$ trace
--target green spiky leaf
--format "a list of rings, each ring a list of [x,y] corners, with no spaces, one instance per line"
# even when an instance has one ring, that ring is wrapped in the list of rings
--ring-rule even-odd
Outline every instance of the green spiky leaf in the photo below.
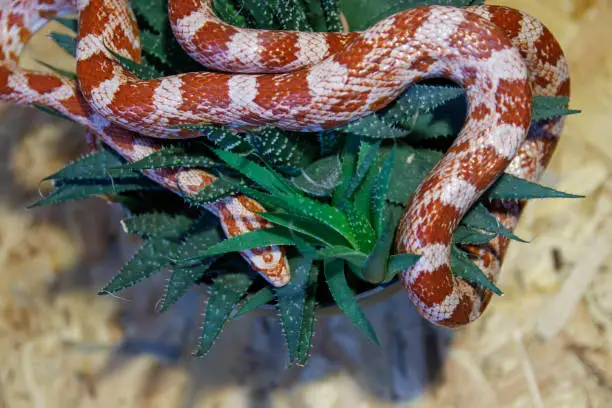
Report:
[[[235,194],[237,191],[235,184],[228,182],[228,180],[223,178],[217,178],[212,183],[205,187],[196,194],[189,196],[189,200],[193,205],[205,206],[212,203]]]
[[[303,318],[303,310],[306,299],[307,286],[309,279],[309,272],[312,267],[313,262],[311,258],[303,257],[295,258],[290,262],[291,280],[287,285],[275,289],[277,300],[277,308],[279,312],[288,349],[290,362],[294,362],[297,359]]]
[[[76,34],[78,30],[78,21],[77,19],[67,18],[61,18],[57,17],[53,19]]]
[[[416,263],[420,257],[420,255],[414,254],[406,254],[401,254],[393,255],[389,258],[388,271],[388,275],[392,276],[400,272],[405,269],[412,267]]]
[[[339,0],[321,0],[321,5],[325,20],[326,26],[327,31],[335,32],[339,32],[343,31],[343,28],[340,17],[341,13]]]
[[[337,232],[326,225],[310,218],[283,212],[257,212],[258,215],[274,224],[284,227],[288,229],[304,235],[322,243],[330,245],[345,245],[349,243]]]
[[[348,262],[352,264],[358,268],[363,268],[368,258],[367,254],[363,253],[347,247],[341,246],[328,246],[317,251],[317,254],[320,259],[328,260],[329,259],[340,259]]]
[[[457,229],[454,231],[453,238],[453,243],[460,244],[479,245],[488,243],[492,239],[496,236],[496,234],[479,231],[473,228],[463,225],[459,225]]]
[[[172,126],[168,128],[173,129],[179,128],[190,129],[196,131],[202,136],[206,138],[220,149],[233,152],[241,153],[250,152],[253,150],[246,140],[235,133],[227,129],[207,124],[188,124],[184,125]]]
[[[70,35],[54,32],[53,32],[48,35],[52,40],[71,56],[76,57],[76,37]]]
[[[194,354],[195,356],[200,357],[208,353],[221,332],[231,313],[241,299],[246,293],[251,283],[251,279],[248,275],[231,273],[219,276],[215,279],[210,291],[210,297],[207,304],[202,331],[198,347]]]
[[[581,113],[581,110],[572,110],[567,108],[569,101],[569,97],[539,96],[533,96],[532,117],[532,121],[536,122],[541,120],[552,119],[558,117]]]
[[[100,180],[80,180],[73,182],[56,182],[54,191],[43,198],[28,206],[30,208],[45,206],[72,201],[76,201],[97,196],[113,196],[121,193],[153,190],[162,191],[163,188],[147,179],[138,177],[131,178],[116,178],[108,181]]]
[[[360,143],[356,170],[344,193],[344,199],[349,200],[361,184],[365,177],[368,171],[371,167],[376,159],[376,155],[380,147],[380,141],[373,142],[364,139]]]
[[[503,294],[500,289],[496,287],[494,283],[490,281],[482,271],[471,261],[466,253],[460,250],[454,245],[451,248],[451,268],[454,275],[478,286],[485,288],[498,295],[502,295]]]
[[[408,132],[403,129],[397,128],[387,122],[377,114],[371,114],[361,119],[357,120],[335,130],[345,133],[348,133],[352,137],[361,137],[377,139],[397,139],[406,136]]]
[[[225,22],[232,25],[236,27],[246,27],[246,21],[245,19],[234,6],[231,2],[225,1],[213,0],[213,8],[216,15]]]
[[[253,19],[253,25],[261,29],[279,29],[280,27],[275,21],[274,17],[273,4],[270,2],[263,2],[256,0],[245,0],[241,3]]]
[[[302,168],[309,163],[313,154],[312,144],[303,134],[293,135],[275,128],[268,126],[248,133],[247,132],[246,137],[249,143],[261,157],[276,167],[292,172]]]
[[[415,116],[429,113],[464,94],[464,89],[458,87],[420,84],[417,84],[410,87],[383,111],[382,116],[385,121],[392,123],[409,123],[416,120]]]
[[[122,164],[121,158],[114,153],[107,149],[101,149],[96,152],[85,155],[49,176],[45,177],[43,180],[61,180],[101,178],[106,179],[110,177],[111,173],[110,168]],[[118,176],[131,176],[135,174],[132,170],[127,172],[115,173]]]
[[[316,0],[302,0],[307,21],[312,30],[318,32],[324,31],[328,31],[323,9],[321,3],[323,2]]]
[[[340,205],[340,207],[345,214],[354,236],[356,240],[357,246],[356,248],[363,252],[370,252],[374,244],[376,237],[376,235],[366,215],[361,213],[349,202],[345,202]]]
[[[168,17],[167,0],[133,0],[131,4],[137,16],[142,17],[151,27],[159,32],[163,31],[168,23]]]
[[[216,255],[221,255],[229,253],[275,245],[295,245],[297,244],[292,232],[282,227],[273,227],[271,228],[252,231],[227,239],[212,246],[204,250],[199,250],[199,254],[187,257],[182,257],[175,260],[179,263],[200,259]]]
[[[390,184],[393,167],[397,150],[395,144],[393,148],[386,158],[380,171],[376,175],[371,192],[371,217],[376,234],[380,236],[386,227],[385,216],[386,200]]]
[[[356,239],[345,214],[336,208],[305,197],[293,195],[279,194],[271,195],[262,193],[256,190],[241,186],[237,187],[248,196],[256,200],[268,209],[279,208],[289,213],[293,213],[316,220],[340,233],[351,245],[358,246]]]
[[[81,157],[77,160],[67,165],[55,173],[42,180],[53,180],[57,182],[63,182],[71,180],[95,180],[93,179],[107,180],[118,177],[141,177],[138,173],[132,170],[118,169],[124,162],[118,155],[107,148],[103,148],[93,153],[88,154]]]
[[[524,199],[547,198],[583,198],[583,196],[575,195],[558,191],[554,189],[537,184],[505,173],[487,192],[488,199]]]
[[[164,76],[164,73],[151,66],[146,65],[137,63],[132,60],[121,55],[115,52],[111,48],[106,48],[109,52],[122,66],[130,72],[135,75],[139,78],[144,80],[158,78]]]
[[[342,182],[334,192],[332,199],[332,203],[336,205],[346,196],[346,192],[355,172],[360,143],[360,139],[357,137],[347,137],[344,144],[341,158],[342,166]]]
[[[164,35],[152,32],[148,30],[142,30],[140,34],[141,42],[143,49],[146,50],[146,55],[150,55],[166,66],[172,63],[169,57],[169,53],[167,49],[168,43]],[[162,33],[167,29],[164,26]]]
[[[272,193],[286,193],[290,194],[295,192],[294,187],[279,174],[272,170],[258,164],[244,157],[231,152],[218,149],[212,149],[218,157],[234,169],[255,182]]]
[[[427,140],[433,140],[457,135],[464,124],[467,111],[467,106],[465,94],[461,93],[459,98],[454,98],[443,104],[428,112],[420,112],[414,115],[406,117],[401,123],[401,126],[410,131],[410,139],[414,141]]]
[[[375,332],[367,318],[358,305],[354,295],[347,282],[344,270],[344,261],[340,259],[324,260],[324,272],[327,284],[333,299],[340,309],[344,312],[354,325],[358,328],[371,340],[376,344],[380,345]]]
[[[76,80],[77,78],[76,74],[73,72],[68,71],[58,68],[43,61],[37,59],[36,61],[43,66],[44,66],[53,72],[61,76],[68,78],[72,80]]]
[[[363,271],[363,276],[368,282],[377,283],[386,282],[393,278],[396,273],[390,273],[388,269],[389,265],[388,261],[391,255],[392,248],[395,237],[395,228],[402,212],[401,208],[397,207],[387,207],[384,212],[380,221],[382,230],[377,233],[378,238],[369,256]]]
[[[263,288],[254,293],[247,296],[246,300],[242,304],[238,312],[233,316],[236,318],[244,315],[252,311],[261,306],[268,304],[274,300],[274,290],[269,286],[264,286]]]
[[[507,238],[521,242],[526,242],[514,234],[499,222],[486,208],[481,202],[473,206],[464,217],[461,222],[464,225],[497,235],[501,235]]]
[[[160,308],[160,312],[165,312],[181,298],[198,280],[202,278],[209,269],[215,258],[210,258],[197,265],[175,268],[172,271],[171,276],[165,289],[164,295],[162,299],[162,304]]]
[[[436,151],[424,149],[417,149],[407,145],[403,145],[398,147],[392,171],[390,185],[387,194],[388,200],[393,203],[404,206],[409,198],[427,174],[441,158],[442,154]]]
[[[365,265],[361,274],[365,280],[371,283],[380,283],[386,280],[388,274],[388,262],[394,238],[394,231],[391,229],[382,233],[378,238],[366,261]]]
[[[130,163],[124,164],[121,168],[137,170],[167,168],[176,168],[180,167],[187,168],[210,168],[217,164],[214,160],[202,154],[198,154],[188,151],[184,146],[174,146],[164,148],[151,154],[140,160]]]
[[[307,361],[309,356],[312,343],[313,332],[315,320],[316,304],[316,295],[318,286],[317,282],[319,273],[319,269],[317,265],[313,265],[308,274],[308,280],[306,286],[305,300],[303,310],[302,324],[298,346],[296,363],[299,365],[304,365]]]
[[[160,34],[155,33],[145,29],[141,30],[140,34],[143,51],[143,60],[149,62],[147,66],[161,66],[166,74],[197,71],[202,69],[195,61],[190,58],[180,46],[172,34],[169,23]]]
[[[343,138],[334,130],[329,130],[327,131],[323,131],[316,134],[316,138],[318,143],[319,149],[319,155],[323,157],[334,155],[337,151],[340,145]]]
[[[383,156],[379,151],[373,163],[368,170],[363,180],[355,192],[352,200],[355,211],[363,217],[372,226],[373,224],[371,215],[372,213],[371,199],[372,191],[375,186],[377,176],[381,169]]]
[[[155,236],[171,238],[179,237],[190,229],[193,224],[193,219],[182,214],[174,214],[159,212],[151,212],[143,214],[135,215],[125,219],[121,222],[125,232],[138,235],[142,237]]]
[[[357,121],[351,123],[339,129],[341,131],[367,138],[384,139],[395,139],[403,137],[410,133],[412,138],[420,139],[433,138],[455,134],[462,123],[464,109],[461,109],[465,103],[464,99],[458,99],[459,96],[464,95],[464,89],[456,87],[433,85],[424,85],[418,84],[409,88],[386,108],[377,113],[369,115]],[[459,111],[461,115],[453,115]]]
[[[298,188],[308,194],[321,197],[325,196],[329,196],[342,180],[342,174],[341,163],[339,157],[335,155],[333,156],[325,157],[313,163],[306,168],[302,170],[300,174],[292,179],[293,184]]]
[[[178,246],[177,242],[163,237],[155,237],[146,241],[131,259],[126,263],[118,274],[113,277],[109,283],[100,290],[99,294],[114,293],[133,286],[156,273],[168,265],[170,255],[174,249]]]
[[[280,23],[280,28],[284,30],[301,31],[312,31],[312,27],[308,23],[304,9],[300,6],[301,0],[269,0],[275,13],[275,17]]]
[[[179,265],[186,264],[183,261],[194,258],[205,259],[207,256],[199,256],[209,248],[223,241],[225,238],[224,234],[217,228],[217,221],[213,215],[205,212],[202,216],[188,233],[180,245],[172,252],[172,260],[178,260]]]

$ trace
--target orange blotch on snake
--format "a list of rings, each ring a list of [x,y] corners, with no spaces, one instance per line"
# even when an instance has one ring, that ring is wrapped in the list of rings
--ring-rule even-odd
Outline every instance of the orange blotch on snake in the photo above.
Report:
[[[108,26],[112,13],[106,12],[81,12],[79,16],[79,27],[87,27],[87,33],[81,31],[80,35],[84,36],[88,34],[101,34]],[[105,10],[106,8],[102,0],[90,0],[86,7],[88,9],[93,8],[91,9]]]
[[[470,314],[472,310],[474,300],[468,296],[462,296],[459,302],[454,309],[452,314],[449,318],[437,323],[443,323],[443,325],[447,327],[452,328],[464,325],[470,322]]]
[[[210,112],[217,110],[221,111],[229,109],[231,105],[231,100],[229,94],[229,86],[228,81],[231,76],[224,74],[211,74],[206,75],[192,74],[187,74],[182,77],[183,84],[181,88],[182,94],[182,102],[178,110],[187,112],[191,112],[195,115],[210,115]],[[210,99],[209,95],[214,95],[214,100]]]
[[[523,15],[515,10],[502,7],[487,7],[487,9],[491,15],[491,22],[502,29],[508,37],[516,37],[521,32],[522,26],[522,22],[524,19]]]
[[[301,50],[298,40],[299,34],[294,32],[284,32],[281,37],[273,32],[267,32],[263,31],[259,38],[259,44],[265,44],[265,47],[260,48],[259,56],[262,61],[267,61],[267,64],[272,67],[280,67],[288,65],[297,61]]]
[[[495,97],[496,97],[496,111],[500,116],[500,121],[505,124],[512,125],[527,129],[529,125],[531,114],[528,108],[531,106],[531,93],[529,87],[525,86],[524,82],[520,80],[516,80],[500,79]]]
[[[7,23],[8,27],[12,27],[16,26],[20,28],[24,28],[24,18],[22,14],[9,13],[7,20]]]
[[[552,34],[548,29],[544,28],[543,31],[534,44],[535,48],[537,51],[538,60],[544,63],[550,64],[551,66],[555,66],[563,55],[562,51],[558,42],[554,38]]]
[[[24,27],[22,27],[19,31],[19,36],[20,40],[24,43],[29,39],[31,35],[31,31]]]
[[[453,289],[452,274],[449,267],[447,265],[443,265],[434,270],[422,273],[415,277],[409,285],[410,290],[423,302],[429,307],[443,303],[444,299],[452,293]]]
[[[182,1],[170,1],[168,4],[168,8],[171,21],[176,21],[191,14],[192,13],[197,10],[201,2],[197,0],[184,0]]]
[[[229,209],[225,206],[219,206],[219,214],[220,218],[223,222],[223,224],[229,237],[234,237],[239,235],[243,233],[237,225],[235,221],[234,216]]]
[[[344,33],[340,34],[336,33],[330,33],[331,35],[326,36],[326,41],[328,48],[330,54],[333,54],[339,51],[347,45],[351,41],[357,38],[360,35],[357,33]]]
[[[232,36],[238,32],[238,30],[231,26],[223,24],[219,24],[216,22],[210,21],[206,23],[195,33],[195,38],[191,40],[202,46],[199,48],[200,52],[212,55],[218,58],[220,54],[227,55],[228,58],[232,58],[227,53],[229,49],[229,43]]]
[[[139,123],[142,119],[143,115],[153,113],[154,107],[152,102],[154,93],[157,87],[157,83],[147,83],[146,87],[138,83],[132,83],[128,82],[120,85],[114,94],[113,103],[109,107],[117,114],[121,113],[126,118],[131,118],[135,123]]]
[[[53,10],[39,10],[38,12],[40,16],[41,17],[47,19],[51,19],[57,16],[57,11]]]
[[[474,120],[481,120],[485,119],[491,114],[491,110],[487,104],[483,103],[475,107],[474,107],[470,113],[470,118]]]
[[[0,90],[2,93],[6,93],[11,92],[11,89],[6,90],[6,88],[8,84],[8,79],[12,72],[12,71],[1,65],[0,66]]]
[[[41,73],[31,73],[27,78],[28,87],[42,94],[44,94],[52,91],[63,85],[63,83],[57,76]]]
[[[248,210],[254,212],[260,212],[265,211],[263,207],[256,201],[246,196],[242,195],[238,196],[237,197],[237,198],[244,207]]]

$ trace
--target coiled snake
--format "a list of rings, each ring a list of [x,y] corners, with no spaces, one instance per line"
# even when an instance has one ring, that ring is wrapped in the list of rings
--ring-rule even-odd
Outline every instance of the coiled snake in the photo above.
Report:
[[[175,37],[190,56],[214,72],[196,72],[142,81],[121,66],[108,50],[138,62],[140,58],[139,32],[127,0],[4,0],[0,12],[0,99],[50,107],[80,123],[129,161],[136,161],[160,149],[154,138],[196,138],[196,132],[172,126],[182,124],[215,124],[237,129],[272,125],[285,130],[316,131],[345,124],[383,108],[414,82],[434,77],[450,78],[466,89],[468,117],[455,142],[414,193],[406,207],[396,233],[396,251],[422,254],[417,264],[401,273],[404,287],[421,314],[434,323],[451,327],[462,325],[480,316],[491,295],[453,276],[449,265],[452,233],[467,210],[504,171],[535,182],[549,161],[563,126],[562,118],[530,124],[532,95],[569,96],[568,68],[559,44],[543,25],[525,13],[504,7],[480,6],[461,8],[433,6],[415,8],[390,16],[362,33],[318,33],[252,30],[233,27],[219,20],[212,11],[212,0],[169,0],[169,15]],[[19,53],[32,34],[54,16],[78,12],[77,82],[57,75],[24,70],[18,66]],[[270,226],[253,212],[263,210],[260,204],[240,194],[208,206],[218,216],[228,237]],[[194,194],[213,181],[215,176],[198,169],[144,170],[145,175],[174,192]],[[289,274],[283,247],[268,247],[241,253],[251,266],[276,287],[288,282]],[[477,257],[476,263],[494,280],[509,242],[499,236],[485,246],[467,248]],[[493,214],[508,228],[514,228],[522,206],[517,203],[497,202],[492,205]]]

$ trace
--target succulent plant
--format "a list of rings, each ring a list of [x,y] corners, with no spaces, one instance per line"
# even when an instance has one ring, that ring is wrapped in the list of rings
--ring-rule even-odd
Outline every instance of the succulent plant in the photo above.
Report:
[[[228,321],[265,305],[276,306],[286,339],[291,363],[305,364],[308,358],[317,308],[338,306],[364,334],[377,343],[375,332],[355,299],[355,295],[395,281],[397,273],[419,259],[415,254],[394,255],[391,250],[396,226],[405,203],[429,170],[436,164],[463,124],[465,113],[464,91],[447,81],[432,81],[412,86],[387,108],[341,128],[302,135],[269,127],[237,133],[215,126],[190,126],[202,133],[200,139],[164,142],[164,149],[136,163],[128,163],[104,145],[47,178],[54,182],[55,190],[32,206],[49,205],[101,195],[123,206],[128,216],[121,223],[126,232],[141,237],[142,246],[100,293],[114,293],[134,285],[163,270],[171,270],[160,311],[166,311],[194,285],[206,285],[210,290],[197,356],[206,355]],[[494,218],[483,204],[493,198],[518,200],[553,197],[574,197],[564,193],[504,174],[464,218],[454,235],[453,273],[495,293],[501,293],[469,259],[461,245],[486,243],[497,234],[520,241]],[[341,30],[338,0],[216,0],[216,14],[233,25],[261,28],[330,31]],[[200,69],[172,38],[165,0],[136,0],[132,2],[141,30],[143,60],[141,64],[115,56],[126,68],[143,79]],[[225,239],[216,219],[202,206],[239,192],[259,201],[268,212],[258,214],[274,227]],[[173,167],[202,167],[219,177],[195,197],[181,197],[164,190],[141,174],[140,170]],[[273,244],[285,245],[290,260],[291,282],[282,288],[272,288],[237,255],[239,251]],[[352,29],[361,29],[394,12],[419,5],[436,3],[460,6],[483,3],[478,1],[344,0],[342,5]],[[536,97],[533,121],[573,113],[565,109],[566,98]],[[50,38],[74,55],[76,41],[71,36],[54,33]],[[62,18],[63,25],[76,30],[76,21]],[[70,72],[55,70],[70,77]]]

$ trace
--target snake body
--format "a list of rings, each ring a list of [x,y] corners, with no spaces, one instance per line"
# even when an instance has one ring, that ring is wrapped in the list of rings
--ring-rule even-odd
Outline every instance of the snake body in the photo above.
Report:
[[[163,148],[152,139],[143,137],[110,121],[92,109],[79,90],[76,81],[53,73],[28,71],[18,66],[18,57],[29,37],[52,18],[62,14],[74,13],[75,9],[70,1],[61,0],[53,1],[46,0],[26,1],[10,0],[0,2],[0,89],[0,99],[23,104],[37,104],[54,109],[77,122],[129,161],[137,161]],[[208,205],[207,209],[219,217],[221,226],[229,238],[246,232],[269,227],[269,223],[254,213],[265,210],[260,204],[245,196],[237,195]],[[172,169],[143,170],[146,176],[175,193],[194,195],[213,182],[216,177],[200,169]],[[290,276],[284,249],[278,246],[242,251],[243,257],[251,266],[274,286],[282,286],[289,281]],[[134,59],[139,61],[139,56],[135,52]]]
[[[396,233],[396,251],[422,254],[419,261],[400,275],[407,292],[421,314],[434,323],[454,328],[480,316],[491,295],[453,276],[449,265],[452,233],[465,213],[503,171],[535,181],[547,164],[564,124],[561,118],[530,125],[532,95],[569,96],[569,75],[561,48],[549,31],[538,21],[518,11],[503,7],[483,6],[464,8],[433,6],[415,8],[392,15],[361,33],[310,33],[241,29],[220,21],[212,10],[212,0],[169,0],[169,16],[176,39],[193,58],[214,72],[195,72],[142,81],[127,71],[112,56],[109,50],[136,61],[140,60],[139,31],[126,0],[80,0],[74,5],[79,17],[77,56],[77,83],[51,74],[24,71],[17,66],[17,57],[24,42],[50,16],[74,10],[67,0],[7,0],[1,15],[0,95],[3,99],[49,106],[80,122],[129,160],[137,160],[160,148],[151,138],[186,138],[198,136],[193,131],[172,127],[185,124],[214,124],[239,129],[273,125],[281,129],[306,132],[328,129],[354,121],[386,106],[411,84],[427,78],[448,77],[466,89],[469,115],[457,139],[409,200]],[[259,204],[240,195],[209,206],[219,217],[229,236],[269,226],[252,212],[263,210]],[[282,248],[271,247],[242,254],[257,270],[278,287],[288,281],[289,274]],[[146,175],[168,188],[193,194],[212,182],[213,176],[201,170],[146,171]],[[477,263],[491,278],[495,278],[508,242],[499,236],[485,246],[467,248],[477,257]],[[497,202],[491,208],[495,216],[510,229],[516,224],[522,204]]]

